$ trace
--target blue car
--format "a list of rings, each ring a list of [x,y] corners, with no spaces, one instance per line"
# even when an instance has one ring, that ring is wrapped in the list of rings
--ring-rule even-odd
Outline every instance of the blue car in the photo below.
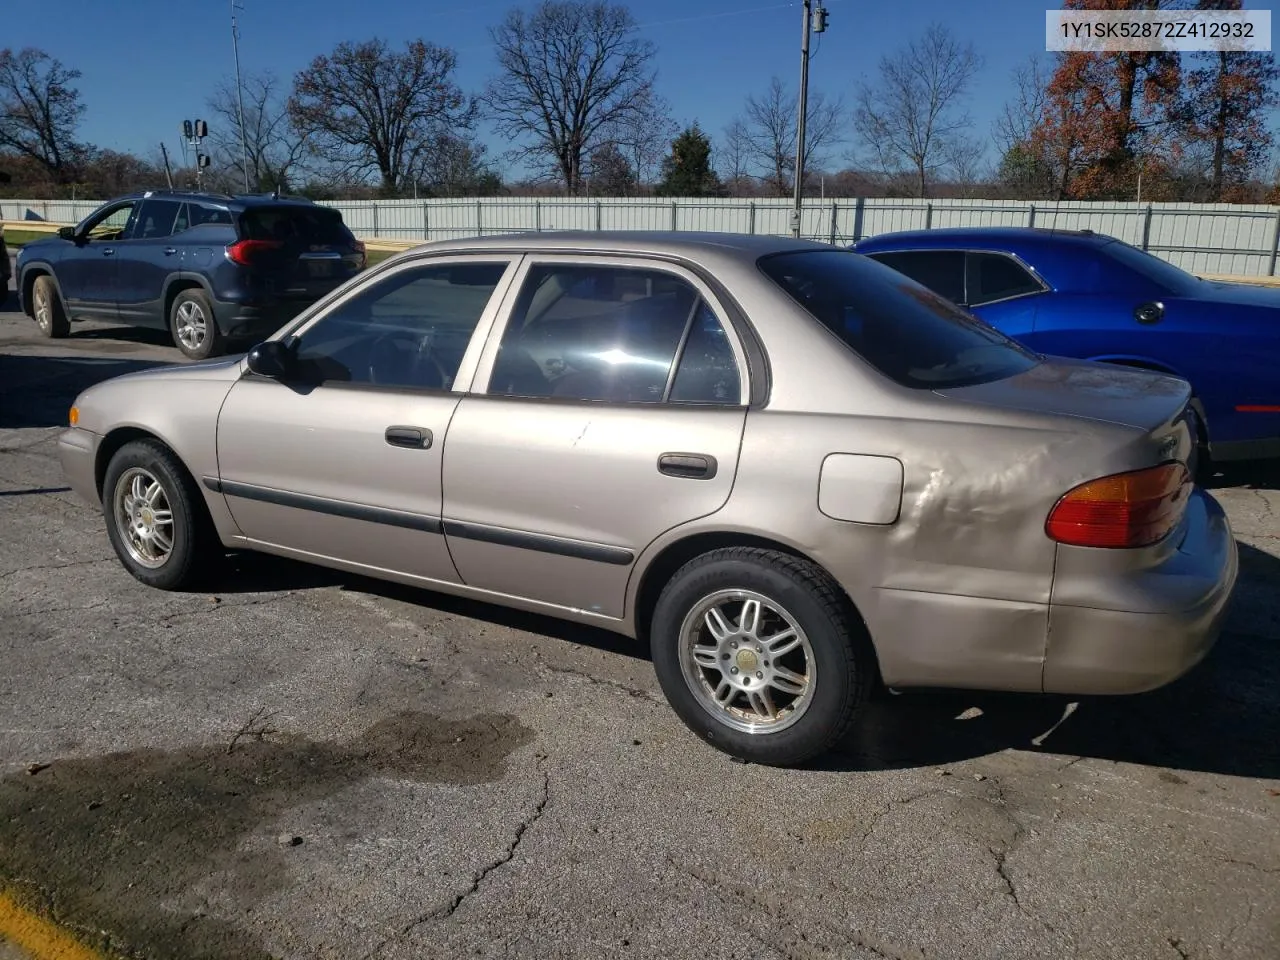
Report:
[[[102,205],[80,224],[60,228],[57,235],[24,245],[16,262],[20,309],[31,317],[44,337],[66,337],[74,320],[100,320],[169,331],[176,346],[190,359],[200,360],[225,353],[237,342],[250,343],[276,329],[306,306],[340,285],[366,267],[365,247],[345,225],[338,211],[306,200],[269,195],[228,195],[177,191],[150,191],[121,197]]]
[[[851,246],[854,251],[884,263],[968,309],[1000,331],[1042,354],[1115,363],[1173,373],[1191,383],[1202,457],[1222,461],[1280,456],[1280,289],[1205,280],[1112,237],[1092,232],[1008,227],[974,227],[900,232],[869,237]]]

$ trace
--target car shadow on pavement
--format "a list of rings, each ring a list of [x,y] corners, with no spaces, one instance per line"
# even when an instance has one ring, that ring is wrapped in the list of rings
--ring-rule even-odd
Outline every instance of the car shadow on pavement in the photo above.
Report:
[[[66,356],[58,357],[0,354],[0,429],[46,428],[66,425],[69,406],[79,392],[97,383],[115,376],[166,364],[159,362],[95,356]]]
[[[1233,488],[1280,490],[1280,459],[1233,462],[1216,466],[1213,475],[1204,485],[1209,490]]]
[[[174,348],[176,358],[181,357],[174,346],[173,337],[167,329],[159,329],[147,327],[120,325],[97,325],[90,327],[72,325],[69,336],[71,340],[92,341],[116,341],[133,345],[148,345]]]

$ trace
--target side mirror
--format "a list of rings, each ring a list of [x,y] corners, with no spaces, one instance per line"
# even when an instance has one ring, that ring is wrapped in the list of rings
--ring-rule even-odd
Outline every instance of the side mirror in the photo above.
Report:
[[[287,379],[293,368],[293,354],[285,344],[279,341],[265,341],[254,346],[247,354],[247,367],[251,373],[277,380]]]
[[[58,228],[57,235],[61,239],[74,241],[77,239],[76,228],[73,226],[62,226]]]

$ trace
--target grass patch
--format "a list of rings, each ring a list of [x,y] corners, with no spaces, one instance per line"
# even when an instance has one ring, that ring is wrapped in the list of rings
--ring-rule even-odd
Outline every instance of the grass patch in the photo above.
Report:
[[[7,247],[12,251],[30,242],[41,239],[56,236],[55,233],[22,230],[9,228],[4,231],[4,239]]]

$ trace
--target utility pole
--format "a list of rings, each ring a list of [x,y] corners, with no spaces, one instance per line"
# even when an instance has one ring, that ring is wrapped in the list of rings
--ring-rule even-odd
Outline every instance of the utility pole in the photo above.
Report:
[[[246,193],[250,191],[250,186],[245,125],[240,67],[238,52],[238,30],[236,14],[236,9],[241,7],[236,0],[230,0],[231,10],[231,30],[232,34],[238,104],[239,128],[242,151],[242,166]]]
[[[821,1],[817,0],[817,10],[813,11],[813,0],[803,0],[802,21],[801,72],[798,106],[796,155],[794,183],[794,208],[791,219],[792,237],[799,238],[801,234],[802,206],[802,195],[804,176],[804,161],[806,141],[809,53],[809,34],[825,32],[828,14]]]
[[[167,149],[163,141],[161,141],[160,148],[162,153],[168,189],[173,191],[173,181]]]

